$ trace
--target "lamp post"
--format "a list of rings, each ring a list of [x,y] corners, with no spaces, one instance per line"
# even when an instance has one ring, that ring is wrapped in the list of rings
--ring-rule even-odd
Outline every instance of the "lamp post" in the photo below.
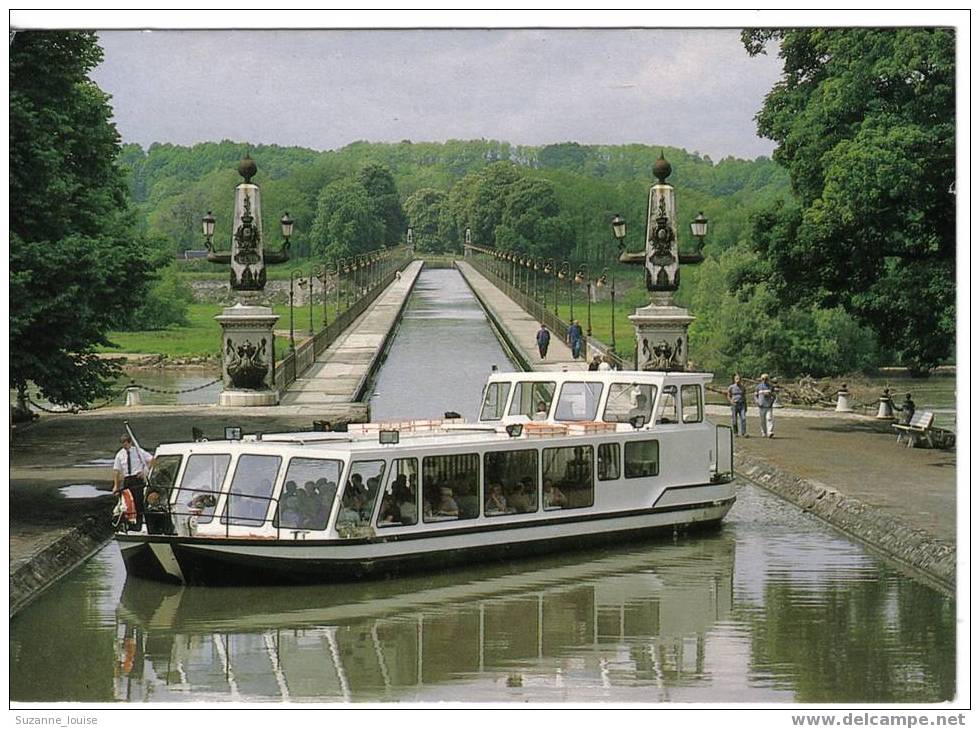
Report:
[[[342,259],[337,259],[333,264],[336,271],[337,280],[336,291],[336,302],[337,306],[336,311],[336,316],[340,317],[341,307],[342,283]]]
[[[563,280],[570,275],[570,264],[566,260],[558,264],[556,268],[555,302],[555,315],[558,316],[558,281]]]
[[[575,279],[576,283],[580,284],[585,280],[587,287],[587,324],[586,335],[587,339],[592,336],[591,317],[592,282],[586,265],[582,264],[576,274]],[[586,352],[588,352],[587,346],[588,342],[586,340]]]
[[[606,286],[609,281],[611,284],[610,292],[611,306],[611,331],[612,349],[616,352],[615,339],[615,269],[610,273],[609,268],[604,267],[601,272],[600,276],[596,281],[595,285],[597,289]]]
[[[290,274],[289,302],[290,316],[290,332],[289,336],[291,352],[295,353],[295,339],[294,316],[294,284],[298,283],[301,287],[305,287],[305,281],[302,270],[297,269],[293,269]]]
[[[202,226],[205,239],[206,248],[209,252],[213,252],[213,240],[215,220],[210,209],[202,219]]]
[[[702,254],[704,243],[704,238],[707,233],[708,225],[708,219],[704,216],[703,211],[699,211],[698,215],[690,224],[692,235],[697,239],[697,253]]]
[[[340,259],[343,272],[347,280],[347,284],[344,297],[345,305],[345,310],[349,309],[351,305],[351,289],[350,274],[354,271],[353,266],[354,259],[350,257]]]

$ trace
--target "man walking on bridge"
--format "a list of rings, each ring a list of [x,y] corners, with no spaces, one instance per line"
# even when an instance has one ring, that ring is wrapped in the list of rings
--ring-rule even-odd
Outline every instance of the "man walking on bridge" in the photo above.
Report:
[[[569,345],[572,351],[572,355],[574,359],[580,359],[583,341],[583,334],[581,326],[577,320],[573,320],[568,330]]]
[[[540,329],[537,334],[536,339],[541,359],[546,359],[548,349],[550,342],[550,333],[543,322]]]

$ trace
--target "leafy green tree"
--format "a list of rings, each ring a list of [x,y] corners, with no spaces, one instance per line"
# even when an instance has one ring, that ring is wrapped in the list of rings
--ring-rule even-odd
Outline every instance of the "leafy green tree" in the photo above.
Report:
[[[315,256],[333,259],[364,253],[379,248],[384,236],[384,224],[377,216],[372,200],[361,183],[354,179],[348,178],[331,183],[324,188],[318,198],[317,209],[311,232]]]
[[[118,368],[95,355],[97,345],[110,345],[105,333],[138,304],[146,284],[149,265],[128,207],[125,176],[113,162],[121,149],[107,97],[87,76],[103,57],[93,32],[18,32],[10,44],[9,84],[10,184],[10,385],[23,393],[30,381],[36,384],[47,399],[60,404],[84,404],[108,394]]]
[[[406,200],[405,207],[408,223],[413,228],[413,238],[416,249],[421,252],[431,252],[440,253],[447,249],[446,241],[440,236],[440,222],[443,212],[443,207],[446,201],[446,194],[442,191],[429,188],[424,188],[417,191]]]
[[[402,242],[407,228],[406,215],[399,198],[391,171],[386,166],[379,164],[369,164],[359,171],[357,178],[366,191],[371,201],[376,217],[381,220],[384,226],[383,244],[387,247],[396,246]]]
[[[805,300],[830,308],[840,305],[876,332],[883,342],[893,347],[913,373],[925,373],[953,352],[955,327],[955,36],[953,30],[937,28],[872,29],[871,28],[783,30],[761,29],[743,31],[743,43],[750,54],[764,53],[769,42],[778,40],[784,76],[770,92],[757,118],[759,133],[778,142],[773,158],[788,169],[798,205],[771,209],[755,220],[753,242],[771,270],[768,281],[781,301]]]
[[[193,300],[193,292],[190,286],[179,274],[175,262],[171,262],[151,286],[137,308],[133,311],[131,316],[122,328],[130,331],[161,330],[174,325],[180,326],[188,323],[187,315],[190,304]]]

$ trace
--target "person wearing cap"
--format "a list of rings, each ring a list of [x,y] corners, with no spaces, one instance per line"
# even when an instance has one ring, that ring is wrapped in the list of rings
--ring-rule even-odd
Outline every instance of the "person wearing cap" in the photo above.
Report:
[[[775,390],[773,386],[769,381],[769,377],[767,373],[760,374],[760,381],[757,385],[755,390],[756,402],[759,409],[762,436],[770,438],[774,437],[774,428],[773,407],[775,400]]]
[[[134,444],[131,436],[126,432],[120,438],[121,449],[115,455],[113,467],[113,494],[117,494],[123,490],[129,490],[132,495],[136,510],[136,520],[134,528],[138,530],[142,528],[144,509],[143,494],[148,473],[154,459],[151,454]]]

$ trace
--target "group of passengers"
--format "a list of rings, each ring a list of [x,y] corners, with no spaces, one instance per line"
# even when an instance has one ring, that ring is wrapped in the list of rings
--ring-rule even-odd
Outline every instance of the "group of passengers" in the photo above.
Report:
[[[355,472],[351,476],[344,491],[341,507],[337,520],[337,524],[365,525],[369,524],[376,496],[379,489],[380,477],[376,476],[368,478],[366,483],[360,473]]]
[[[326,503],[325,495],[334,493],[336,484],[323,477],[315,481],[306,481],[301,489],[295,481],[286,481],[281,500],[281,517],[280,524],[281,528],[324,529],[332,503]]]
[[[386,493],[383,498],[378,521],[383,524],[391,524],[412,525],[417,522],[418,514],[415,495],[414,479],[410,480],[405,474],[399,474],[395,479],[391,487],[390,493]]]
[[[531,477],[524,477],[520,481],[511,483],[506,488],[499,483],[491,483],[487,490],[487,498],[484,505],[484,513],[489,516],[508,514],[533,512],[537,510],[537,493]]]
[[[423,517],[425,521],[458,518],[464,519],[475,518],[479,513],[479,500],[476,493],[475,478],[463,478],[460,485],[453,487],[450,483],[435,481],[425,487],[423,494]]]

